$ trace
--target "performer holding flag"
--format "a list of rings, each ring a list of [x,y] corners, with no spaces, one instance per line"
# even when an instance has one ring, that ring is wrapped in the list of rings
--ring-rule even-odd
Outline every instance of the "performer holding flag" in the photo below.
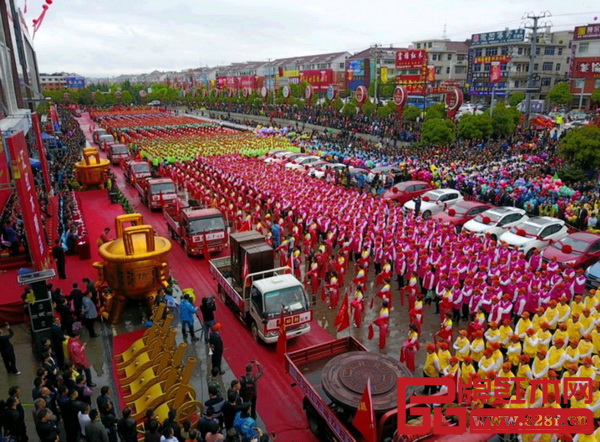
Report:
[[[382,307],[380,311],[379,316],[373,323],[369,325],[369,331],[368,336],[369,340],[372,340],[374,336],[374,331],[373,324],[379,326],[379,348],[381,349],[385,348],[387,336],[389,332],[389,313],[388,300],[384,299]]]

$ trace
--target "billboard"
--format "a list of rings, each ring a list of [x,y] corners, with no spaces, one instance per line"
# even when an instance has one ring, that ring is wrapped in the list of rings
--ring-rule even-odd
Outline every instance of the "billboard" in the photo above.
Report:
[[[300,82],[306,81],[313,87],[316,92],[326,92],[329,86],[333,85],[334,77],[332,69],[324,69],[320,70],[304,70],[300,72]]]
[[[501,81],[497,83],[490,83],[488,78],[483,81],[478,81],[470,86],[468,91],[470,95],[485,96],[492,94],[492,86],[493,88],[495,96],[503,96],[507,93],[506,89],[507,85],[505,81]]]
[[[35,270],[41,270],[49,267],[48,247],[39,205],[33,176],[30,165],[30,161],[24,133],[21,130],[6,138],[6,142],[10,156],[12,175],[15,185],[21,210],[31,259]]]
[[[577,26],[574,31],[573,40],[583,40],[596,39],[600,39],[600,24],[590,24],[586,26]]]
[[[511,30],[507,30],[492,32],[473,34],[471,38],[471,46],[493,45],[522,42],[525,40],[525,29],[515,29]]]
[[[496,62],[503,63],[509,63],[511,58],[510,55],[497,55],[495,56],[485,56],[473,57],[473,63],[477,64],[490,63]]]
[[[419,49],[415,50],[412,49],[408,50],[400,50],[396,52],[396,69],[416,69],[421,67],[427,63],[427,54],[425,49]]]
[[[83,88],[86,86],[86,82],[84,77],[77,77],[71,76],[73,77],[65,77],[66,88],[72,88],[70,89],[79,88]]]
[[[365,74],[364,64],[364,60],[349,60],[348,63],[348,67],[347,71],[352,74],[350,80],[352,80],[352,78],[357,77],[364,76]]]
[[[424,74],[422,75],[400,75],[396,76],[396,84],[399,86],[404,86],[409,94],[416,94],[421,95],[425,93],[426,89],[426,83],[425,85],[426,75]]]
[[[586,57],[584,58],[577,58],[573,60],[571,67],[571,78],[600,78],[600,57]]]

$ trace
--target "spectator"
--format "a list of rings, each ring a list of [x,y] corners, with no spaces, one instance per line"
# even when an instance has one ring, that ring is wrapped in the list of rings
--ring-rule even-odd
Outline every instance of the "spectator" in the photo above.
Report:
[[[91,419],[89,415],[90,411],[90,405],[86,404],[83,409],[79,411],[78,416],[78,421],[79,425],[80,433],[84,440],[85,438],[86,440],[86,432],[85,432],[87,424],[91,422]]]
[[[177,410],[172,408],[168,411],[168,416],[163,423],[163,430],[167,427],[171,427],[173,430],[175,438],[179,439],[180,441],[181,435],[181,429],[176,419],[177,414]]]
[[[16,358],[13,345],[10,341],[14,335],[13,331],[7,322],[5,328],[0,330],[0,354],[2,358],[6,369],[9,375],[10,374],[20,375],[21,373],[16,366]]]
[[[131,417],[131,409],[127,407],[123,410],[122,417],[118,422],[117,427],[119,436],[122,442],[137,442],[137,437],[136,422]]]
[[[229,391],[228,396],[228,401],[224,404],[223,409],[223,421],[225,429],[229,430],[233,427],[233,423],[236,415],[242,408],[239,395],[234,391]]]
[[[65,267],[66,263],[66,258],[65,253],[63,248],[60,244],[60,240],[56,238],[54,247],[52,249],[52,256],[56,263],[58,272],[59,279],[67,279]]]
[[[89,417],[90,421],[85,428],[86,442],[109,442],[109,440],[105,426],[101,423],[100,414],[97,409],[92,409],[89,413]]]
[[[216,388],[210,386],[208,390],[209,398],[204,404],[206,408],[211,407],[214,411],[214,416],[219,422],[219,426],[222,427],[223,425],[223,415],[222,411],[225,404],[225,400],[221,396]]]
[[[197,429],[200,434],[198,439],[202,441],[205,440],[205,437],[210,431],[214,422],[218,427],[219,423],[215,417],[215,413],[213,407],[207,407],[204,415],[198,422]]]
[[[82,318],[91,338],[94,338],[98,336],[95,331],[94,324],[98,316],[98,312],[95,304],[92,300],[92,292],[87,291],[82,301]]]
[[[218,441],[226,439],[225,438],[225,436],[220,432],[220,428],[218,424],[213,422],[210,425],[210,429],[205,437],[204,441],[207,442],[214,442]]]
[[[237,413],[234,420],[234,427],[237,432],[241,437],[243,442],[249,442],[259,436],[256,430],[256,421],[252,418],[251,413],[251,405],[248,401],[242,405],[242,410]]]
[[[56,425],[52,420],[52,413],[47,409],[40,409],[38,415],[38,424],[36,425],[36,429],[40,442],[57,442],[60,433]]]
[[[74,330],[75,336],[70,339],[68,344],[68,348],[71,360],[76,368],[84,371],[86,376],[87,386],[90,387],[94,387],[97,385],[92,382],[91,373],[90,369],[91,365],[87,357],[85,350],[87,343],[82,343],[79,338],[79,334],[80,330]]]
[[[223,351],[223,342],[220,333],[221,323],[215,323],[211,328],[209,340],[210,349],[212,353],[211,358],[211,364],[212,368],[218,368],[221,374],[225,374],[221,367]]]
[[[160,442],[162,436],[159,430],[159,424],[157,420],[151,420],[147,426],[145,431],[144,438],[145,442]]]
[[[160,442],[178,442],[177,438],[174,435],[174,431],[172,427],[167,427],[163,429],[163,434],[160,439]]]
[[[192,305],[189,295],[185,294],[181,303],[180,308],[180,316],[183,338],[185,341],[187,338],[188,331],[194,343],[200,339],[195,336],[194,327],[194,318],[197,308]]]

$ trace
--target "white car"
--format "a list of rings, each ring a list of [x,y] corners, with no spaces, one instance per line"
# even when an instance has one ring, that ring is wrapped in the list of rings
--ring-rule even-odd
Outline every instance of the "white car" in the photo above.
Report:
[[[446,208],[455,204],[460,201],[463,201],[464,199],[460,192],[454,189],[436,189],[424,193],[421,197],[421,204],[420,211],[424,219],[428,219],[433,215],[442,211]],[[415,210],[415,200],[411,200],[406,202],[403,206],[405,210]]]
[[[533,217],[521,224],[513,227],[507,232],[502,235],[498,240],[506,243],[513,248],[525,254],[528,259],[536,249],[541,251],[546,248],[552,243],[556,241],[560,241],[568,235],[568,229],[565,224],[565,221],[556,218],[545,216]]]
[[[307,167],[312,163],[319,161],[321,158],[318,156],[308,156],[306,157],[301,157],[297,158],[290,162],[286,163],[285,168],[292,170],[302,170]]]
[[[272,163],[278,161],[283,158],[289,156],[294,155],[294,152],[285,151],[282,151],[275,153],[271,156],[269,156],[263,160],[267,163]]]
[[[311,172],[311,175],[318,178],[323,178],[325,175],[326,170],[341,171],[346,169],[347,167],[345,164],[341,163],[329,163],[329,164]]]
[[[485,211],[478,215],[473,219],[464,224],[463,229],[478,236],[484,236],[487,232],[491,234],[492,239],[497,240],[501,235],[505,233],[508,228],[521,224],[529,219],[526,214],[525,210],[513,207],[496,207]]]

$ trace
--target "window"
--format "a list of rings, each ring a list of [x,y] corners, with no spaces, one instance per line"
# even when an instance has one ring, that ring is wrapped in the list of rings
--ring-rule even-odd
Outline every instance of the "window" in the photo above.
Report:
[[[465,66],[455,66],[455,73],[458,74],[465,74],[467,69],[467,67]]]
[[[574,88],[576,89],[580,89],[580,90],[584,88],[584,84],[585,80],[583,79],[578,79],[574,81]]]
[[[544,48],[544,55],[554,55],[555,53],[555,48],[550,46]]]
[[[524,53],[524,48],[520,47],[517,50],[517,54],[519,55],[523,55]]]
[[[441,73],[441,67],[437,67],[435,68],[436,70],[436,75],[442,74]]]
[[[543,62],[542,69],[544,71],[552,71],[553,65],[553,63],[551,62]]]
[[[339,63],[339,70],[344,70],[345,68],[345,63]]]
[[[474,52],[474,56],[477,57],[479,57],[483,55],[483,49],[481,48],[476,48]]]
[[[534,72],[538,71],[539,67],[539,64],[538,63],[534,63],[534,69],[533,67]]]
[[[540,55],[541,49],[540,51],[540,47],[536,47],[536,55]]]
[[[563,49],[564,48],[558,48],[557,55],[560,56],[562,55]]]
[[[432,61],[438,61],[438,54],[432,54]]]
[[[515,81],[514,82],[514,87],[517,88],[520,86],[520,82],[517,80]]]
[[[475,72],[480,72],[481,70],[482,64],[475,64],[472,66],[472,70]]]
[[[509,53],[509,47],[507,46],[503,46],[501,49],[501,55],[508,55]]]
[[[543,77],[541,80],[541,86],[550,86],[551,84],[551,78],[549,77]]]
[[[419,43],[417,43],[416,46],[417,49],[420,49],[421,48],[421,44]]]
[[[498,53],[498,48],[496,47],[492,48],[487,48],[486,51],[486,55],[489,56],[497,55]]]
[[[464,61],[466,57],[464,56],[466,55],[460,54],[458,55],[457,56],[457,61]]]
[[[580,43],[578,49],[578,53],[581,54],[588,53],[589,49],[589,43],[585,42],[587,43]]]
[[[449,67],[447,67],[446,70],[446,74],[450,74],[450,72],[451,68]]]
[[[505,71],[509,68],[508,67],[507,63],[501,63],[501,71]]]
[[[558,71],[562,70],[561,69],[561,63],[557,63],[555,66],[555,70]]]
[[[450,54],[447,54],[447,60],[450,61],[452,60],[452,54],[448,53]]]
[[[428,42],[428,48],[432,48],[432,42]]]

